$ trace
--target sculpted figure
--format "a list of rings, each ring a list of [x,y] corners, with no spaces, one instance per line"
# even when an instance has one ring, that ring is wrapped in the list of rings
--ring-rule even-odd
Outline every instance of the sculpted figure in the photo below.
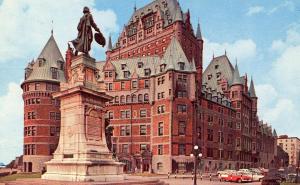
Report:
[[[71,41],[76,51],[75,50],[75,55],[78,55],[78,52],[81,52],[86,54],[89,55],[88,52],[89,52],[91,48],[91,44],[93,40],[93,35],[92,28],[94,28],[94,30],[98,33],[95,33],[95,39],[97,42],[98,43],[104,47],[105,43],[105,39],[94,21],[92,16],[88,7],[84,7],[83,10],[84,15],[81,18],[79,23],[77,27],[78,33],[77,37],[76,39]]]

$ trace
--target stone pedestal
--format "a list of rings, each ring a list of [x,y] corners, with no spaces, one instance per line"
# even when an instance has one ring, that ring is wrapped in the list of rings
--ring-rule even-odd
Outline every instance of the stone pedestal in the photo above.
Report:
[[[80,55],[73,59],[70,71],[71,76],[67,83],[61,85],[61,91],[53,94],[54,98],[59,98],[61,103],[61,129],[59,143],[52,160],[46,163],[47,171],[42,177],[42,179],[72,181],[108,181],[123,180],[123,164],[114,160],[107,147],[105,136],[105,129],[104,110],[105,102],[111,100],[111,97],[100,91],[97,88],[96,76],[97,72],[94,59],[83,55]]]

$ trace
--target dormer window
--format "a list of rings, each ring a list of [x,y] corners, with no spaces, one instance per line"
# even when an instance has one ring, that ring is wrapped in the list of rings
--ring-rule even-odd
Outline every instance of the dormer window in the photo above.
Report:
[[[219,72],[217,73],[216,74],[218,80],[221,76],[221,72]]]
[[[150,76],[151,75],[151,71],[148,67],[147,69],[144,69],[144,72],[145,76]]]
[[[128,71],[124,71],[124,78],[129,78],[130,74],[130,72]]]
[[[125,70],[126,66],[126,64],[121,64],[121,69],[124,70]]]
[[[160,72],[163,72],[165,70],[166,64],[161,64],[160,67]]]
[[[57,65],[58,65],[60,70],[63,70],[64,68],[64,63],[60,60],[57,61]]]
[[[143,67],[143,63],[142,62],[138,62],[138,68],[142,68]]]
[[[39,57],[38,62],[39,67],[42,67],[44,65],[45,59],[44,58],[40,58]]]
[[[219,65],[215,65],[215,69],[218,69],[219,67]]]
[[[51,67],[52,79],[58,79],[58,72],[57,68]]]
[[[185,68],[185,64],[182,62],[180,62],[178,63],[179,67],[180,70],[184,70]]]
[[[212,76],[210,73],[207,77],[209,81],[212,77]]]

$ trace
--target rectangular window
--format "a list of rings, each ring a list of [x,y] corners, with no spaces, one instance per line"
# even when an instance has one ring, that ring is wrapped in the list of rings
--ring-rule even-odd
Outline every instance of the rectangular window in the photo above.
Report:
[[[130,126],[128,124],[126,127],[126,136],[129,136],[130,134]]]
[[[207,140],[209,141],[213,141],[213,130],[211,129],[207,129],[207,135],[208,133],[207,137],[208,135]]]
[[[57,68],[55,68],[51,67],[52,79],[58,79],[58,73]]]
[[[158,125],[158,135],[161,136],[163,135],[163,122],[159,122]]]
[[[144,87],[148,89],[150,86],[149,80],[145,80],[144,83],[145,81]]]
[[[151,74],[151,73],[150,69],[144,69],[144,75],[146,76],[150,76]]]
[[[59,113],[55,113],[55,118],[56,120],[60,120],[61,118],[61,114]]]
[[[163,145],[158,145],[158,155],[163,155]]]
[[[140,135],[146,135],[147,133],[147,126],[145,125],[140,125]]]
[[[129,78],[130,76],[130,72],[128,71],[124,71],[124,78]]]
[[[147,111],[145,110],[140,110],[140,117],[143,118],[147,116]]]
[[[126,67],[126,64],[121,64],[121,68],[123,71]]]
[[[125,88],[125,82],[121,82],[121,90],[124,90]]]
[[[112,91],[113,89],[113,84],[112,83],[108,83],[108,91]]]
[[[164,84],[165,78],[164,76],[160,77],[159,77],[157,82],[158,84],[159,85]]]
[[[138,85],[137,81],[132,81],[132,89],[136,89],[137,87],[137,83]]]
[[[179,155],[185,155],[185,151],[186,153],[185,148],[185,144],[179,144],[179,153],[178,151]]]
[[[40,90],[40,83],[35,83],[35,90]]]
[[[50,129],[50,136],[56,136],[56,127],[51,126]]]
[[[123,144],[122,147],[122,153],[129,153],[129,149],[128,144]]]
[[[113,119],[113,112],[108,112],[108,117],[109,119]]]
[[[186,133],[186,122],[184,121],[180,121],[179,124],[179,133],[178,131],[179,135],[185,135]]]
[[[120,126],[120,134],[121,136],[125,136],[126,134],[126,127],[124,126]]]
[[[36,119],[36,113],[34,112],[28,112],[27,114],[27,118],[30,119]]]
[[[56,115],[55,112],[50,112],[50,120],[55,120],[56,119]]]
[[[125,110],[127,111],[121,111],[121,118],[125,119],[126,118],[130,118],[130,110]]]
[[[145,144],[140,144],[140,152],[142,152],[146,150],[147,150],[147,145]]]
[[[163,105],[159,106],[157,108],[157,113],[160,114],[165,112],[165,106]]]
[[[182,104],[178,104],[180,105],[177,105],[177,111],[182,113],[187,112],[187,106]]]
[[[178,91],[177,93],[177,97],[184,98],[182,97],[187,97],[187,91]]]

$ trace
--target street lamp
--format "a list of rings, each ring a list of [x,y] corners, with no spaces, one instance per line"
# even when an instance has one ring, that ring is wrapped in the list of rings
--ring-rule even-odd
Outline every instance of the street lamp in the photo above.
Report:
[[[192,153],[189,155],[192,157],[194,157],[194,185],[197,185],[197,164],[198,158],[201,162],[202,153],[201,153],[198,145],[195,145],[193,148]]]

